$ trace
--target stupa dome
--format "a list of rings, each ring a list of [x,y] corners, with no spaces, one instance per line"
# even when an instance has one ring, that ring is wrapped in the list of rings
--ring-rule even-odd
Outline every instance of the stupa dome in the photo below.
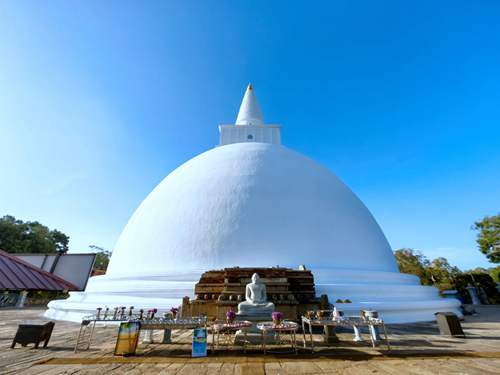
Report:
[[[145,269],[154,273],[162,270],[220,268],[237,266],[256,267],[277,265],[296,268],[304,262],[308,268],[324,268],[325,262],[334,268],[398,272],[396,261],[385,236],[368,210],[352,191],[328,169],[304,155],[281,146],[262,143],[236,143],[208,151],[192,159],[167,176],[140,205],[126,226],[117,244],[108,270],[108,274],[133,273]]]

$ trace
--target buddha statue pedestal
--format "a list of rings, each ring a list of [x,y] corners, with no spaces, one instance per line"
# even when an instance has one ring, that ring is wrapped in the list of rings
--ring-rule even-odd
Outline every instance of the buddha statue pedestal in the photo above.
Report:
[[[271,316],[275,309],[275,305],[271,302],[267,302],[266,286],[260,282],[260,279],[257,273],[254,273],[252,277],[252,282],[246,285],[246,289],[245,296],[246,300],[238,304],[238,313],[236,314],[237,320],[244,320],[252,322],[252,327],[247,330],[247,342],[251,344],[259,344],[261,341],[261,332],[256,328],[256,324],[265,321],[273,320]],[[243,344],[243,331],[237,331],[235,339],[235,343],[239,343]]]

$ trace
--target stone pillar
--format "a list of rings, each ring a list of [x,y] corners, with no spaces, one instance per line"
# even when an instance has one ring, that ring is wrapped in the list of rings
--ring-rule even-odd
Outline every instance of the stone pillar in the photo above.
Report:
[[[188,315],[189,297],[187,296],[183,298],[180,314],[180,318],[182,319],[185,319]]]
[[[15,307],[19,307],[20,308],[24,307],[24,302],[27,296],[27,292],[23,293],[21,293],[16,303]]]
[[[353,326],[355,334],[355,339],[354,337],[353,341],[364,341],[366,340],[362,338],[361,333],[361,327],[359,326]]]
[[[481,303],[478,297],[477,292],[475,287],[474,287],[469,283],[466,288],[469,292],[471,296],[473,305],[481,305]]]
[[[152,344],[154,343],[154,339],[153,336],[154,330],[145,330],[145,336],[142,342],[142,344]]]
[[[325,343],[336,343],[340,341],[338,336],[336,334],[335,330],[335,326],[324,326],[324,330],[323,337]]]
[[[166,329],[164,330],[164,334],[163,341],[160,343],[165,344],[169,344],[173,341],[171,341],[171,336],[172,332],[171,329]],[[170,314],[171,313],[163,313],[163,319],[166,319]]]
[[[330,310],[330,305],[328,297],[326,294],[322,294],[319,300],[319,309],[322,310]]]
[[[369,326],[370,332],[370,334],[374,341],[375,340],[382,340],[382,338],[380,336],[378,329],[380,327],[376,326]],[[378,311],[372,310],[367,310],[366,313],[366,318],[378,318]]]

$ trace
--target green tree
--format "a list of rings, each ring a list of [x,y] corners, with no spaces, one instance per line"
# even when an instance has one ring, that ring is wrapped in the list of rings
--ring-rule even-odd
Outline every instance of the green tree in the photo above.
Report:
[[[500,266],[499,266],[495,268],[490,268],[489,271],[490,276],[491,276],[495,283],[496,283],[500,282]]]
[[[474,271],[470,270],[471,271],[465,271],[456,276],[455,279],[456,288],[467,303],[471,303],[472,302],[470,294],[466,288],[468,283],[477,288],[478,294],[480,299],[484,302],[483,297],[479,294],[481,288],[484,289],[490,303],[500,303],[500,295],[498,291],[495,287],[496,286],[490,274],[481,272]]]
[[[454,277],[462,272],[456,267],[450,265],[446,258],[442,257],[438,257],[431,262],[426,268],[426,269],[431,276],[431,281],[433,281],[433,285],[435,286],[442,292],[446,290],[456,290]]]
[[[9,253],[56,253],[54,252],[66,253],[68,250],[69,237],[63,233],[57,230],[51,230],[47,227],[36,221],[32,222],[24,222],[21,220],[17,220],[10,214],[0,218],[0,249]]]
[[[493,263],[500,263],[500,250],[493,247],[493,243],[500,241],[500,213],[496,216],[486,216],[483,220],[475,222],[471,229],[480,231],[477,236],[477,242],[479,245],[479,250],[484,254],[485,254],[489,261]]]
[[[105,248],[93,245],[88,246],[96,253],[96,261],[95,259],[93,270],[101,270],[106,271],[112,254],[112,252],[104,249]]]
[[[7,215],[0,219],[0,249],[6,252],[11,253],[28,253],[29,251],[30,242],[27,239],[27,232],[28,228],[22,221],[14,219],[15,217]]]
[[[401,273],[411,274],[415,275],[419,277],[423,285],[432,285],[432,283],[428,269],[427,269],[430,264],[430,262],[420,251],[416,251],[412,249],[408,248],[405,248],[394,251],[394,253],[399,269]]]

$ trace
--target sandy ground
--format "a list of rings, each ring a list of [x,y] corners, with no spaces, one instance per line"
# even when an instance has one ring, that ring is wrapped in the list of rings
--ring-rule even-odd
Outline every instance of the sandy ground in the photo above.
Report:
[[[265,356],[259,346],[250,346],[245,356],[241,348],[233,347],[216,350],[215,355],[201,358],[191,358],[191,331],[173,331],[173,344],[139,344],[136,357],[117,357],[113,355],[117,334],[117,326],[96,326],[90,349],[73,353],[80,325],[76,323],[57,321],[47,348],[34,349],[34,345],[10,347],[19,323],[30,321],[48,321],[43,317],[44,307],[30,307],[21,309],[0,308],[0,374],[106,374],[110,373],[157,374],[311,374],[500,374],[500,305],[477,307],[478,315],[468,316],[461,323],[467,338],[447,338],[440,335],[436,322],[387,326],[392,352],[380,340],[373,349],[370,341],[354,343],[352,328],[336,329],[341,340],[338,344],[323,344],[321,334],[314,335],[316,354],[302,347],[302,335],[298,334],[299,354],[269,354]],[[163,332],[155,332],[155,342],[161,342]],[[369,338],[365,330],[364,337]]]

